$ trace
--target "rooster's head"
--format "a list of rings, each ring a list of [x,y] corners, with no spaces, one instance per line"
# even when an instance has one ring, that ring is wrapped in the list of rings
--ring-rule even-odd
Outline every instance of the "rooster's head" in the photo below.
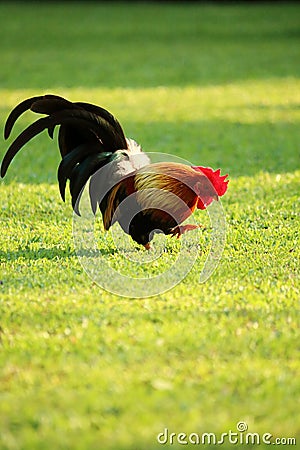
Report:
[[[220,169],[214,170],[208,167],[192,166],[195,171],[200,172],[204,175],[197,184],[196,188],[196,192],[199,198],[198,199],[197,208],[202,210],[212,203],[213,200],[218,200],[219,197],[224,195],[227,189],[229,180],[226,180],[228,174],[221,176]]]

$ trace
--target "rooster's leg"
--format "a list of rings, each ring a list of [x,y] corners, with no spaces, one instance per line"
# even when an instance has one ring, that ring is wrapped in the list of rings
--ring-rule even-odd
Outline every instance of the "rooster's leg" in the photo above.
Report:
[[[180,238],[181,235],[189,231],[202,227],[202,225],[194,225],[188,224],[186,225],[174,227],[171,231],[172,237],[176,236],[178,240],[179,237]]]

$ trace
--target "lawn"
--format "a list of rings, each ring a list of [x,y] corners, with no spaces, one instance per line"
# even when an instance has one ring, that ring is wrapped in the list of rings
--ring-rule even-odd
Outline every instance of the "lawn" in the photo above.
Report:
[[[300,445],[299,282],[300,94],[300,5],[295,4],[145,4],[70,2],[62,3],[0,3],[1,54],[0,79],[0,121],[2,126],[10,110],[24,98],[45,93],[57,93],[75,101],[89,101],[106,107],[119,118],[128,136],[135,138],[146,151],[172,154],[200,165],[220,168],[231,177],[228,191],[221,201],[226,216],[227,236],[221,262],[206,283],[199,283],[199,275],[210,244],[210,226],[198,234],[199,257],[189,274],[174,288],[160,295],[141,299],[116,296],[100,288],[81,266],[73,240],[73,218],[69,196],[65,205],[60,199],[55,176],[60,157],[55,144],[44,134],[34,139],[14,160],[5,180],[1,181],[0,290],[0,450],[148,450],[164,447],[157,442],[157,435],[166,429],[177,436],[163,448],[179,449],[178,433],[237,433],[237,422],[246,422],[249,433],[272,434],[271,443],[277,438],[295,438]],[[108,262],[130,273],[126,253],[116,251],[109,236],[104,238],[99,226],[99,249],[105,253]],[[162,271],[173,261],[180,243],[166,237],[166,251],[155,260],[155,273]],[[14,136],[34,118],[30,112],[19,119]],[[242,448],[244,432],[238,432],[239,443],[234,445],[227,439],[221,448]],[[146,277],[154,271],[146,263],[138,265],[141,275]],[[198,211],[195,220],[210,225],[207,213]],[[1,158],[9,145],[1,139]],[[134,257],[142,254],[133,246]]]

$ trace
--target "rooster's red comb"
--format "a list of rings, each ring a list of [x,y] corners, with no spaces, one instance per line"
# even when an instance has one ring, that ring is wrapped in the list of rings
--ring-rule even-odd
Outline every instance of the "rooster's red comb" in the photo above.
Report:
[[[221,176],[221,170],[219,169],[218,168],[215,172],[214,170],[208,167],[196,166],[192,166],[193,170],[200,171],[210,180],[214,187],[218,196],[223,196],[225,193],[227,189],[229,180],[225,181],[225,180],[228,176],[228,174]]]

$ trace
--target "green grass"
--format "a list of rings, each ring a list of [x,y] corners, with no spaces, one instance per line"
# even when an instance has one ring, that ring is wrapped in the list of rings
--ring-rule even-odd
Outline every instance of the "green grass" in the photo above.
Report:
[[[227,222],[227,239],[221,262],[211,278],[204,285],[197,282],[210,235],[209,228],[199,236],[204,252],[189,274],[177,287],[162,295],[146,299],[121,298],[102,290],[87,276],[76,255],[72,233],[72,213],[70,204],[61,202],[56,181],[58,150],[45,134],[38,137],[17,156],[1,186],[0,284],[0,450],[69,449],[75,450],[112,449],[124,450],[161,448],[155,437],[166,427],[172,432],[235,432],[237,421],[246,420],[250,432],[272,433],[274,437],[296,437],[300,443],[299,384],[299,200],[300,84],[299,41],[300,9],[297,4],[223,5],[101,4],[84,2],[32,4],[0,3],[1,55],[0,78],[0,120],[3,124],[10,109],[27,96],[48,92],[64,95],[73,100],[91,101],[106,107],[119,118],[127,134],[140,142],[145,150],[174,154],[198,164],[219,167],[230,174],[229,190],[222,202]],[[99,245],[111,264],[122,264],[122,257],[100,234]],[[179,243],[167,239],[168,253],[158,260],[156,270],[162,270],[173,257]],[[14,135],[33,119],[33,114],[21,118]],[[207,213],[198,212],[196,219],[207,224]],[[1,142],[1,156],[8,144]],[[147,264],[139,270],[147,276]],[[183,448],[176,444],[165,447]]]

